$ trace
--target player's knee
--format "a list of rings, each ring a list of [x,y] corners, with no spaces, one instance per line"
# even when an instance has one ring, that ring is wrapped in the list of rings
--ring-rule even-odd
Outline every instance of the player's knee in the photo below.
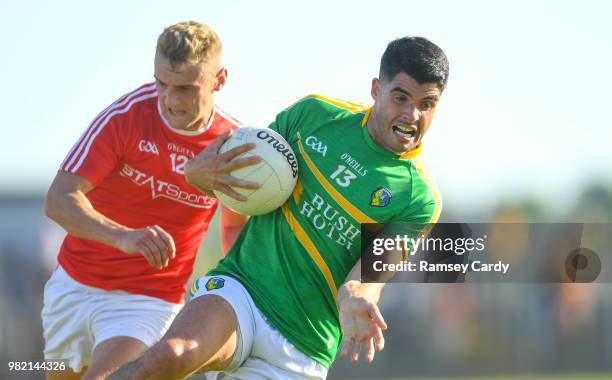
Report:
[[[200,367],[202,360],[200,357],[199,343],[193,340],[181,339],[174,338],[172,339],[166,339],[159,342],[150,350],[145,361],[155,366],[163,366],[172,373],[180,373],[192,371]]]
[[[201,342],[195,340],[177,339],[169,339],[164,342],[163,348],[161,349],[157,358],[152,358],[157,362],[165,362],[172,368],[174,373],[179,373],[197,371],[199,372],[206,371],[224,370],[231,362],[234,354],[234,350],[227,349],[230,347],[223,346],[216,350],[211,350],[211,348]]]

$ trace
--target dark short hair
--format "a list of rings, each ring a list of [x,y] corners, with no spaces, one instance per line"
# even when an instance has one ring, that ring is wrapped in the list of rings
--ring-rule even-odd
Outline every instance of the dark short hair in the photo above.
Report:
[[[380,79],[391,81],[399,73],[405,73],[421,84],[428,83],[436,83],[442,91],[447,83],[449,72],[449,67],[448,60],[442,49],[427,39],[422,37],[402,37],[389,43],[381,59],[380,72]]]

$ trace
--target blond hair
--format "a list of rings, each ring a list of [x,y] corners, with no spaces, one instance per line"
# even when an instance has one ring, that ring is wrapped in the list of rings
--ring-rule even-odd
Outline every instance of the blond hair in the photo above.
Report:
[[[215,61],[220,60],[222,51],[222,44],[217,34],[209,26],[193,21],[188,21],[175,24],[166,28],[159,37],[157,41],[156,54],[161,55],[167,58],[173,66],[188,63],[192,64],[204,62],[204,63],[215,64]]]

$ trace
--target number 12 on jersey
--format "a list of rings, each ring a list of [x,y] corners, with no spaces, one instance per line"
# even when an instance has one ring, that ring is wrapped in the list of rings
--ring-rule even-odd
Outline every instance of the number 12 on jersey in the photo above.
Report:
[[[173,171],[180,174],[184,174],[184,169],[185,165],[188,160],[188,158],[187,157],[183,155],[179,155],[175,153],[171,153],[170,156],[171,160],[172,168]]]

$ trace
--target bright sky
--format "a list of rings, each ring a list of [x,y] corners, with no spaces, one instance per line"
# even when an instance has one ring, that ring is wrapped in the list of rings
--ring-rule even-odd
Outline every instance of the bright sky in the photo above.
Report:
[[[208,23],[219,33],[225,47],[225,63],[230,71],[229,83],[217,98],[217,103],[248,125],[266,126],[276,113],[304,95],[315,92],[344,99],[370,102],[370,79],[377,75],[380,56],[389,40],[408,34],[426,36],[445,49],[451,63],[451,77],[433,124],[424,141],[424,154],[448,204],[463,205],[493,203],[498,199],[530,194],[549,200],[570,201],[586,180],[598,178],[612,182],[612,129],[609,121],[612,56],[611,2],[603,1],[370,1],[216,1],[169,1],[97,1],[5,1],[0,4],[0,33],[3,49],[0,72],[4,90],[0,92],[3,120],[0,130],[0,193],[45,192],[64,156],[93,117],[116,98],[151,79],[156,38],[166,25],[190,19]]]

